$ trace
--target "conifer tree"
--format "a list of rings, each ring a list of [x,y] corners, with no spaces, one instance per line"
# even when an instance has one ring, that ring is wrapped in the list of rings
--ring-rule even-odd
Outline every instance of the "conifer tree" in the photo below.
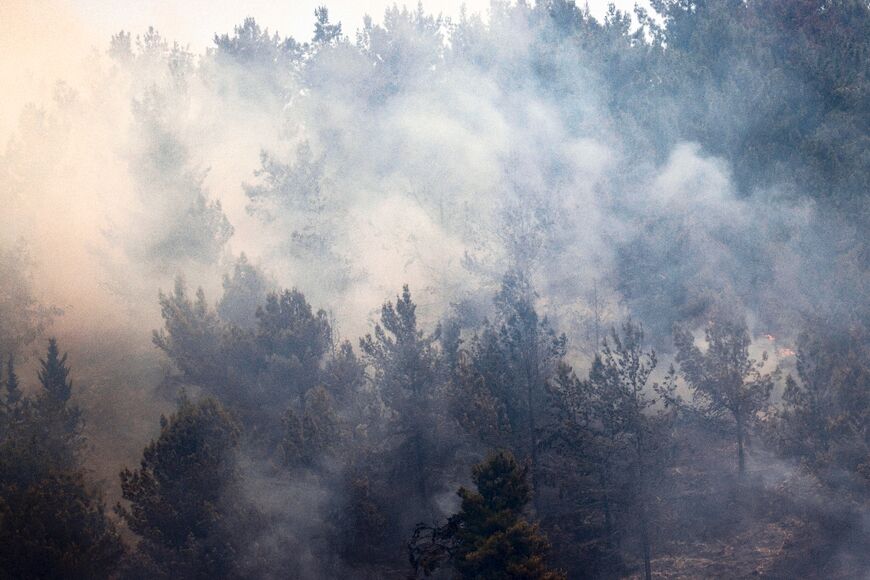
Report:
[[[337,550],[342,556],[344,560],[353,566],[363,566],[374,563],[392,561],[394,554],[391,542],[385,541],[389,536],[389,521],[383,509],[384,498],[380,497],[373,485],[371,475],[372,467],[367,461],[371,456],[362,455],[356,458],[358,466],[349,466],[345,473],[340,499],[333,508],[333,518],[337,525],[338,531],[334,539]]]
[[[529,458],[531,482],[538,493],[542,468],[539,453],[541,435],[550,401],[548,384],[555,378],[566,351],[566,337],[555,332],[546,317],[539,316],[535,307],[535,292],[526,274],[512,270],[504,276],[501,287],[495,298],[497,317],[496,323],[488,325],[474,343],[472,353],[475,368],[484,384],[498,401],[510,427],[501,429],[510,438],[502,443]]]
[[[402,434],[398,452],[399,471],[405,473],[404,478],[412,484],[412,490],[421,506],[426,506],[430,503],[428,484],[430,473],[435,467],[432,447],[436,428],[432,405],[437,385],[437,352],[435,346],[436,337],[427,335],[417,326],[416,305],[412,300],[409,288],[406,284],[395,303],[387,302],[382,306],[380,323],[375,325],[374,332],[361,339],[360,346],[373,372],[373,381],[391,411],[395,432]]]
[[[757,361],[749,356],[750,336],[745,323],[719,313],[710,320],[705,328],[706,352],[702,352],[694,343],[694,338],[688,330],[680,328],[675,329],[674,338],[680,371],[692,391],[691,410],[698,416],[709,423],[730,426],[737,445],[738,472],[742,475],[745,471],[745,448],[748,432],[758,413],[766,408],[773,385],[773,376],[762,371],[767,359],[767,352],[763,353],[761,360]]]
[[[105,516],[101,497],[86,484],[78,453],[83,442],[81,434],[82,420],[80,411],[70,404],[72,383],[66,355],[61,356],[56,341],[52,338],[38,375],[42,390],[34,403],[21,395],[12,357],[8,359],[6,380],[7,394],[4,404],[7,420],[0,441],[0,578],[88,578],[111,577],[124,550],[115,527]]]
[[[272,293],[267,296],[265,305],[256,311],[257,322],[256,341],[268,370],[268,381],[275,385],[277,397],[284,397],[284,401],[275,401],[285,404],[291,395],[301,396],[320,381],[322,360],[332,345],[332,330],[324,310],[314,311],[302,292],[294,288],[280,293]]]
[[[123,545],[115,527],[106,517],[101,499],[89,490],[78,470],[44,475],[23,488],[15,486],[0,488],[0,578],[111,578],[123,553]]]
[[[265,301],[269,288],[269,282],[261,270],[249,261],[245,253],[242,253],[233,265],[232,275],[225,274],[223,280],[223,294],[217,306],[217,312],[222,320],[246,330],[253,328],[256,322],[255,315],[258,307]]]
[[[796,369],[798,378],[788,376],[779,411],[775,423],[777,440],[784,454],[801,459],[802,463],[828,483],[860,483],[866,490],[870,485],[870,440],[867,436],[867,426],[870,422],[870,394],[866,391],[870,379],[870,354],[868,334],[861,324],[855,324],[848,330],[834,328],[822,321],[816,321],[798,336]],[[850,475],[849,479],[842,476],[844,472]]]
[[[222,346],[224,331],[218,316],[208,304],[202,288],[197,290],[195,299],[190,298],[184,280],[178,276],[171,293],[165,294],[161,292],[158,296],[165,328],[153,331],[153,343],[167,355],[179,373],[183,382],[196,385],[225,401],[232,398],[237,394],[230,391],[227,378],[227,361]]]
[[[289,408],[284,418],[285,433],[282,445],[285,462],[290,465],[301,465],[310,466],[333,450],[339,440],[341,424],[333,406],[333,402],[327,390],[321,385],[310,390],[303,398],[301,413]]]
[[[594,358],[588,381],[589,426],[595,448],[594,461],[601,475],[605,509],[613,502],[617,503],[627,520],[636,520],[646,580],[651,580],[650,520],[653,509],[652,492],[657,481],[661,479],[667,461],[662,452],[666,445],[671,415],[666,408],[652,409],[657,402],[656,391],[667,397],[673,397],[673,381],[668,381],[665,385],[649,384],[649,378],[658,363],[655,350],[645,350],[643,328],[629,319],[623,324],[620,334],[613,328],[609,338],[604,339],[601,350]]]
[[[477,489],[473,491],[463,487],[457,492],[461,499],[461,510],[451,518],[445,526],[438,528],[418,527],[409,545],[411,561],[416,574],[429,574],[443,564],[451,564],[459,578],[479,580],[557,580],[566,577],[561,573],[548,567],[546,561],[549,545],[546,537],[535,524],[529,523],[523,515],[531,499],[532,490],[527,477],[529,468],[519,466],[509,452],[497,452],[472,469],[472,479]]]
[[[4,402],[6,411],[11,414],[20,406],[22,398],[22,394],[18,377],[15,370],[14,355],[10,354],[7,362],[6,385],[6,398]]]
[[[50,464],[57,469],[74,469],[78,464],[78,455],[84,444],[82,415],[80,409],[70,401],[73,387],[73,383],[69,376],[70,370],[67,364],[67,353],[61,355],[56,339],[50,337],[45,360],[41,359],[38,374],[41,390],[35,402],[33,413],[33,424],[38,430],[42,448]]]
[[[358,396],[365,382],[365,366],[356,355],[350,342],[344,340],[330,359],[326,362],[323,375],[323,382],[330,396],[338,403],[344,406],[356,407],[354,399]]]
[[[122,494],[128,505],[119,505],[116,510],[133,532],[141,537],[140,552],[161,577],[215,578],[236,576],[235,562],[241,538],[233,532],[232,526],[240,524],[244,511],[235,496],[239,482],[235,456],[240,430],[232,418],[213,398],[194,403],[183,395],[175,413],[168,418],[161,418],[161,435],[145,449],[140,467],[134,470],[125,469],[120,475]]]
[[[79,454],[84,443],[82,414],[79,408],[70,402],[72,383],[66,355],[61,356],[56,340],[52,338],[49,342],[46,358],[40,361],[39,381],[42,388],[35,400],[24,398],[21,392],[12,359],[7,364],[7,395],[5,404],[7,415],[4,449],[4,457],[19,465],[5,475],[6,481],[15,480],[19,486],[26,486],[48,473],[74,472],[80,469]]]
[[[316,21],[314,35],[313,39],[314,43],[328,43],[336,39],[341,37],[342,31],[341,23],[334,24],[330,23],[328,9],[324,6],[319,6],[314,12]]]
[[[56,339],[50,337],[46,358],[40,361],[41,369],[38,375],[39,380],[44,390],[43,395],[59,403],[64,404],[68,401],[72,393],[72,382],[69,378],[69,369],[66,364],[68,354],[60,355]]]

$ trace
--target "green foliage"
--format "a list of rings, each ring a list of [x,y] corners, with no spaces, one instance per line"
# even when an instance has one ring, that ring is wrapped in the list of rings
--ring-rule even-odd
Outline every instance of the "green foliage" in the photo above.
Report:
[[[220,257],[224,246],[234,231],[225,214],[219,200],[212,199],[204,184],[206,173],[194,164],[186,144],[173,130],[178,120],[177,112],[188,110],[191,105],[189,97],[182,88],[187,70],[183,63],[188,63],[192,57],[175,46],[169,56],[169,87],[152,84],[131,104],[137,138],[130,169],[138,198],[146,205],[159,198],[164,202],[156,205],[153,213],[142,214],[144,222],[132,224],[133,230],[126,233],[122,243],[127,256],[153,269],[174,268],[191,263],[215,264]]]
[[[226,384],[226,371],[221,349],[223,329],[219,319],[206,302],[205,294],[200,288],[197,292],[195,300],[189,299],[183,279],[178,277],[171,294],[160,293],[159,300],[165,329],[153,332],[153,342],[160,350],[164,351],[187,382],[207,388],[217,389]]]
[[[655,509],[654,491],[663,478],[668,462],[666,453],[669,437],[669,425],[672,415],[665,409],[652,410],[658,402],[655,392],[664,392],[667,398],[673,396],[673,384],[662,386],[648,382],[657,362],[655,350],[645,351],[643,328],[629,319],[622,327],[621,334],[612,329],[610,340],[604,339],[601,351],[594,359],[589,377],[589,427],[593,436],[593,456],[600,478],[605,503],[613,502],[622,513],[622,528],[631,527],[631,519],[636,519],[646,578],[651,578],[650,520]]]
[[[319,382],[321,361],[332,345],[332,331],[324,310],[314,313],[301,291],[295,289],[268,295],[264,306],[257,310],[257,321],[256,341],[268,368],[268,380],[294,394],[302,395]]]
[[[341,489],[343,500],[334,513],[333,517],[339,530],[335,539],[338,551],[348,563],[355,566],[392,561],[394,554],[386,547],[391,545],[387,540],[390,536],[388,527],[390,522],[382,506],[383,498],[379,497],[373,487],[370,477],[361,471],[349,467]],[[371,466],[364,465],[364,469],[371,469]]]
[[[67,355],[60,356],[56,340],[52,337],[49,342],[46,359],[40,361],[41,367],[38,377],[43,389],[43,396],[51,400],[53,404],[64,405],[68,402],[72,392],[72,384],[69,378],[69,369],[66,365]]]
[[[50,339],[45,360],[40,361],[39,379],[42,389],[35,401],[21,395],[12,357],[8,359],[6,383],[7,393],[0,432],[0,576],[7,578],[91,578],[111,576],[123,553],[122,544],[113,524],[105,518],[101,497],[85,484],[79,456],[83,442],[81,434],[83,423],[80,411],[70,402],[72,383],[66,355],[61,356],[56,340]]]
[[[423,80],[439,67],[444,48],[443,17],[425,14],[421,3],[416,10],[410,10],[405,6],[399,8],[396,4],[386,9],[382,24],[374,24],[370,18],[365,18],[363,28],[357,33],[357,48],[373,66],[371,78],[366,80],[371,85],[366,87],[373,102],[384,102],[415,81]]]
[[[360,340],[360,347],[374,373],[374,382],[378,385],[386,403],[398,412],[413,411],[410,407],[423,403],[432,396],[435,385],[437,358],[435,346],[435,337],[426,335],[417,325],[416,304],[412,301],[409,287],[404,285],[401,297],[397,297],[395,304],[388,302],[382,306],[380,321],[374,328],[374,334],[369,334]]]
[[[471,477],[478,491],[460,488],[461,508],[443,528],[434,529],[419,525],[410,545],[411,561],[416,573],[428,575],[447,560],[454,568],[459,578],[482,580],[510,579],[537,580],[554,580],[566,577],[562,573],[549,568],[546,563],[549,542],[536,524],[530,524],[522,515],[531,498],[532,490],[527,478],[527,468],[519,466],[510,453],[498,452],[473,468]]]
[[[439,359],[436,343],[437,336],[427,335],[417,326],[416,305],[412,300],[409,288],[406,284],[395,303],[389,302],[382,305],[380,323],[375,325],[374,332],[360,339],[360,347],[372,372],[372,380],[388,409],[388,423],[396,445],[393,460],[396,464],[393,479],[395,485],[410,485],[408,491],[416,496],[421,511],[428,511],[431,500],[428,481],[438,465],[439,447],[441,443],[438,439],[439,418],[434,407],[435,398],[441,385],[439,381]]]
[[[239,538],[233,532],[233,526],[239,524],[244,509],[234,494],[238,493],[239,475],[236,463],[239,429],[233,418],[212,398],[195,403],[183,396],[175,413],[168,418],[161,418],[161,435],[145,449],[140,467],[134,470],[125,469],[120,474],[123,497],[130,505],[119,505],[116,510],[132,531],[141,537],[140,550],[167,577],[180,575],[193,578],[234,577]]]
[[[497,446],[511,440],[511,424],[506,414],[505,405],[492,391],[483,375],[476,370],[472,362],[464,360],[458,364],[449,386],[450,414],[463,429],[488,446]]]
[[[75,471],[79,466],[80,453],[84,443],[82,414],[79,408],[70,402],[72,387],[66,355],[60,356],[56,340],[52,338],[49,342],[46,358],[41,361],[41,369],[38,374],[42,389],[35,400],[22,398],[17,386],[17,377],[10,359],[7,375],[7,396],[15,394],[19,397],[14,404],[7,402],[4,415],[2,451],[0,461],[3,482],[26,487],[47,473]]]
[[[315,386],[326,382],[323,373],[324,359],[332,348],[332,331],[324,310],[314,312],[302,293],[295,289],[269,293],[264,304],[256,308],[256,324],[252,327],[240,327],[224,319],[208,304],[201,288],[193,301],[189,298],[183,282],[179,279],[172,294],[159,296],[165,329],[154,333],[154,343],[168,355],[178,372],[172,379],[177,383],[195,385],[232,408],[249,427],[249,435],[255,436],[264,450],[275,451],[281,440],[281,412]]]
[[[46,475],[21,488],[14,486],[3,486],[0,494],[0,577],[9,578],[107,578],[115,570],[123,553],[123,545],[115,528],[106,518],[100,500],[88,489],[77,472]]]
[[[668,450],[671,440],[672,410],[658,405],[663,399],[666,404],[675,397],[672,377],[662,386],[649,380],[657,364],[655,350],[646,350],[643,327],[629,319],[617,330],[613,328],[593,360],[588,380],[579,380],[569,367],[562,367],[554,387],[561,401],[559,424],[548,433],[546,445],[558,455],[572,461],[575,471],[561,474],[560,481],[564,489],[578,495],[577,515],[590,521],[586,531],[592,537],[586,548],[590,553],[594,545],[599,560],[614,573],[618,565],[616,556],[626,551],[628,538],[636,537],[647,577],[651,575],[652,525],[658,509],[657,498],[669,464]]]
[[[756,2],[667,0],[654,2],[652,7],[664,18],[659,41],[667,45],[658,69],[674,82],[676,90],[671,99],[687,104],[677,122],[682,138],[699,139],[708,149],[729,159],[744,190],[781,180],[795,184],[815,197],[837,197],[836,203],[847,205],[861,193],[860,180],[866,181],[866,160],[859,151],[866,148],[869,77],[866,56],[870,50],[870,9],[865,2],[851,0],[830,2],[816,0]],[[787,104],[773,96],[789,94]],[[717,114],[712,105],[726,113]]]
[[[214,35],[215,48],[214,61],[226,75],[238,77],[237,87],[240,95],[247,99],[270,97],[270,104],[276,104],[284,95],[298,68],[298,63],[307,48],[291,37],[281,38],[277,32],[270,34],[268,29],[262,29],[253,17],[246,17],[241,25],[235,26],[233,34]]]
[[[33,406],[33,418],[39,433],[40,444],[51,459],[51,465],[63,469],[69,469],[77,465],[78,455],[85,441],[82,434],[83,424],[80,409],[70,401],[73,386],[69,376],[70,370],[66,363],[67,355],[60,355],[56,340],[50,338],[45,360],[40,360],[39,381],[42,389]]]
[[[326,363],[323,375],[323,382],[332,397],[343,406],[347,406],[352,403],[363,387],[365,382],[365,367],[356,355],[350,342],[345,340],[339,346],[335,354]]]
[[[0,246],[0,318],[2,325],[0,332],[0,358],[5,359],[10,356],[18,356],[28,353],[28,349],[42,334],[55,316],[61,313],[59,309],[46,306],[37,301],[32,279],[33,264],[27,247],[22,243],[10,247]]]

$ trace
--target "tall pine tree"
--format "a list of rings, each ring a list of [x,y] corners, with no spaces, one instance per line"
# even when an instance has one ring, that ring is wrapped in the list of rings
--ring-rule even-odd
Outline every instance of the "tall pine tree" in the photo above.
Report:
[[[42,389],[35,401],[23,398],[11,356],[7,365],[5,412],[5,427],[0,438],[0,578],[99,578],[112,576],[123,552],[123,547],[115,527],[105,516],[101,497],[86,483],[79,456],[83,440],[81,433],[83,422],[79,409],[71,404],[72,383],[66,355],[61,356],[56,340],[51,339],[39,372],[39,379]]]
[[[396,456],[397,465],[396,472],[400,479],[411,483],[409,491],[422,511],[415,516],[431,515],[429,480],[436,465],[435,459],[436,429],[433,406],[436,393],[438,356],[434,338],[418,328],[415,304],[412,300],[409,288],[406,284],[395,303],[387,302],[382,306],[380,323],[375,326],[374,332],[361,339],[360,346],[373,372],[373,381],[390,411],[391,432],[399,435]]]

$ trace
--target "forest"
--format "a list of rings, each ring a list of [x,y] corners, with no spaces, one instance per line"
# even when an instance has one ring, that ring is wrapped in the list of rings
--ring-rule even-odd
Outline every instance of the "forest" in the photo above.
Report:
[[[88,57],[27,97],[0,149],[0,200],[6,210],[0,248],[0,579],[293,578],[534,580],[692,578],[858,579],[870,577],[870,2],[866,0],[659,0],[598,16],[574,0],[493,0],[488,13],[444,16],[421,5],[391,8],[360,23],[335,22],[326,6],[313,11],[309,39],[282,36],[251,16],[198,53],[153,28],[100,38]],[[65,51],[61,41],[41,48],[52,59]]]

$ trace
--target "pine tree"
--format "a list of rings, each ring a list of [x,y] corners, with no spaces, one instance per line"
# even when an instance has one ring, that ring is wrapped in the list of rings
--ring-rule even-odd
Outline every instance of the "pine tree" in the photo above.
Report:
[[[380,323],[375,326],[374,332],[361,339],[360,346],[373,372],[374,383],[391,411],[395,430],[402,435],[397,454],[397,458],[403,479],[412,483],[411,491],[424,512],[429,512],[429,480],[432,470],[437,467],[433,460],[435,440],[436,420],[433,413],[433,402],[438,382],[438,360],[434,336],[428,336],[417,326],[416,305],[412,300],[409,288],[405,284],[402,294],[395,303],[387,302],[382,306]]]
[[[652,499],[654,486],[662,478],[666,460],[662,452],[666,444],[671,415],[666,408],[652,409],[657,402],[656,391],[668,397],[674,396],[672,381],[663,386],[647,382],[658,363],[655,350],[644,351],[644,328],[628,319],[619,333],[613,328],[609,338],[604,339],[601,350],[594,358],[588,381],[589,428],[594,442],[596,467],[600,474],[605,509],[609,509],[611,503],[617,503],[623,513],[636,520],[641,547],[645,579],[651,580],[650,518],[653,510]]]
[[[350,342],[344,340],[330,359],[326,362],[323,374],[323,383],[331,397],[340,405],[344,407],[357,407],[355,399],[359,396],[365,382],[365,366],[356,355]]]
[[[224,401],[232,400],[237,395],[229,386],[226,354],[222,347],[224,332],[220,319],[209,305],[202,289],[198,289],[194,300],[189,297],[184,280],[180,277],[175,280],[173,291],[168,294],[160,293],[159,301],[165,328],[153,331],[153,343],[166,354],[177,370],[183,382],[196,385]]]
[[[300,396],[320,382],[322,360],[332,346],[332,330],[324,310],[314,311],[301,291],[294,289],[268,295],[265,305],[256,311],[257,322],[256,341],[268,370],[268,381],[275,386],[277,398],[283,396],[285,400],[275,399],[276,403],[286,404],[291,396]]]
[[[473,468],[472,480],[477,488],[476,493],[461,487],[458,494],[462,500],[461,509],[457,517],[459,547],[455,566],[463,578],[498,579],[504,578],[554,580],[563,575],[546,567],[546,556],[549,546],[546,538],[534,524],[529,524],[521,515],[531,499],[532,491],[527,478],[527,468],[520,468],[510,453],[498,453]]]
[[[758,413],[766,408],[773,385],[773,376],[761,372],[767,360],[766,351],[759,362],[749,356],[750,336],[745,323],[719,313],[711,319],[704,330],[708,349],[703,353],[694,343],[694,339],[688,330],[679,328],[675,329],[674,340],[681,374],[690,387],[693,397],[691,410],[705,421],[715,424],[734,422],[730,425],[737,444],[738,472],[742,475],[745,471],[745,444],[748,432]]]
[[[509,452],[497,452],[472,469],[472,480],[478,490],[474,491],[461,487],[458,492],[461,499],[461,509],[441,528],[418,527],[409,545],[412,564],[416,574],[422,573],[426,575],[445,563],[452,565],[459,578],[479,580],[555,580],[566,577],[562,573],[549,568],[546,563],[549,542],[536,524],[531,524],[522,516],[533,494],[527,477],[528,468],[519,466]]]
[[[78,455],[84,445],[83,426],[81,410],[71,402],[73,383],[69,376],[70,370],[67,364],[67,354],[60,355],[56,339],[50,337],[46,358],[40,360],[39,381],[42,388],[33,407],[33,426],[39,431],[40,444],[50,464],[59,469],[74,469],[78,464]]]
[[[260,449],[270,453],[278,451],[282,435],[282,415],[289,405],[300,400],[308,390],[322,383],[324,360],[332,347],[332,331],[325,310],[314,311],[302,292],[295,289],[269,293],[264,304],[256,309],[253,328],[244,328],[224,320],[209,305],[202,290],[198,290],[195,299],[188,297],[183,281],[178,279],[173,293],[159,296],[165,329],[154,333],[154,343],[168,355],[178,372],[171,378],[179,383],[196,385],[228,407],[245,423],[247,436],[257,441]],[[241,272],[239,276],[246,277],[250,272]]]
[[[448,393],[451,417],[467,432],[486,446],[495,447],[511,442],[513,434],[504,402],[493,393],[484,376],[475,368],[475,364],[463,353],[451,375]]]
[[[233,265],[232,276],[225,274],[223,280],[223,294],[217,306],[217,312],[222,320],[239,327],[248,330],[254,327],[256,323],[255,315],[258,307],[265,301],[269,288],[269,282],[261,270],[249,261],[246,255],[242,253]]]
[[[40,382],[44,390],[43,395],[61,404],[65,404],[69,399],[72,393],[72,382],[69,378],[69,369],[66,365],[67,354],[60,356],[56,339],[50,337],[46,359],[40,361],[41,367],[38,376]]]
[[[783,453],[798,458],[824,481],[837,484],[844,484],[843,472],[848,473],[850,482],[859,482],[864,486],[870,486],[870,443],[866,435],[866,427],[870,422],[870,398],[866,387],[870,378],[870,356],[868,334],[862,325],[856,324],[847,330],[834,328],[822,321],[816,321],[798,337],[796,362],[797,378],[788,375],[782,398],[782,404],[775,422],[777,438]]]
[[[10,354],[7,362],[6,385],[6,391],[5,408],[8,413],[13,414],[20,407],[22,399],[22,394],[18,377],[15,370],[14,355]]]
[[[391,562],[394,555],[391,542],[386,541],[389,536],[389,521],[383,510],[384,498],[380,497],[373,488],[373,484],[370,474],[372,466],[366,461],[372,457],[364,455],[356,458],[359,467],[349,467],[345,472],[341,494],[336,494],[340,499],[334,507],[332,517],[336,524],[338,530],[335,538],[336,548],[346,562],[354,566],[362,566],[378,562]]]
[[[555,332],[545,317],[539,317],[534,304],[535,292],[527,276],[521,272],[511,271],[505,275],[500,289],[495,298],[497,320],[495,324],[489,325],[475,341],[472,350],[475,367],[484,384],[499,402],[509,423],[509,429],[501,429],[505,434],[510,433],[510,440],[502,442],[530,459],[531,481],[538,494],[542,469],[539,453],[541,432],[544,428],[545,414],[550,403],[548,386],[555,377],[566,351],[566,337]]]
[[[122,544],[114,526],[105,516],[100,496],[86,485],[78,454],[83,440],[81,436],[82,422],[80,411],[69,403],[73,388],[66,355],[61,356],[55,340],[51,339],[38,376],[43,389],[34,403],[21,395],[12,357],[8,359],[6,380],[7,396],[4,404],[7,418],[0,442],[0,578],[84,578],[111,577],[122,555]]]
[[[134,533],[141,537],[140,552],[163,577],[187,577],[192,578],[235,577],[234,563],[241,539],[233,534],[232,526],[239,524],[244,514],[236,496],[239,482],[235,456],[239,437],[239,429],[232,417],[212,398],[195,403],[183,396],[174,415],[161,419],[161,434],[144,451],[140,467],[134,470],[125,469],[120,476],[123,497],[130,505],[116,507],[118,513]]]
[[[334,409],[332,398],[324,387],[320,386],[312,389],[304,395],[301,413],[289,408],[284,416],[285,435],[282,444],[285,462],[290,465],[312,466],[318,460],[326,457],[335,447],[341,437],[341,427],[339,419]]]
[[[324,6],[317,7],[314,13],[316,18],[314,35],[313,40],[316,43],[328,43],[336,39],[341,37],[342,31],[341,23],[333,24],[330,23],[328,9]]]
[[[0,488],[0,578],[111,578],[123,553],[123,546],[116,528],[105,516],[102,501],[86,487],[80,472],[73,471],[46,475],[23,488],[13,486]]]
[[[3,444],[4,471],[1,477],[6,482],[13,482],[23,488],[49,473],[73,472],[80,469],[79,454],[84,443],[82,414],[79,408],[70,402],[72,383],[66,355],[61,356],[55,339],[50,339],[45,360],[41,360],[38,376],[42,388],[35,400],[24,398],[20,390],[13,362],[10,357],[7,366],[6,426]]]

